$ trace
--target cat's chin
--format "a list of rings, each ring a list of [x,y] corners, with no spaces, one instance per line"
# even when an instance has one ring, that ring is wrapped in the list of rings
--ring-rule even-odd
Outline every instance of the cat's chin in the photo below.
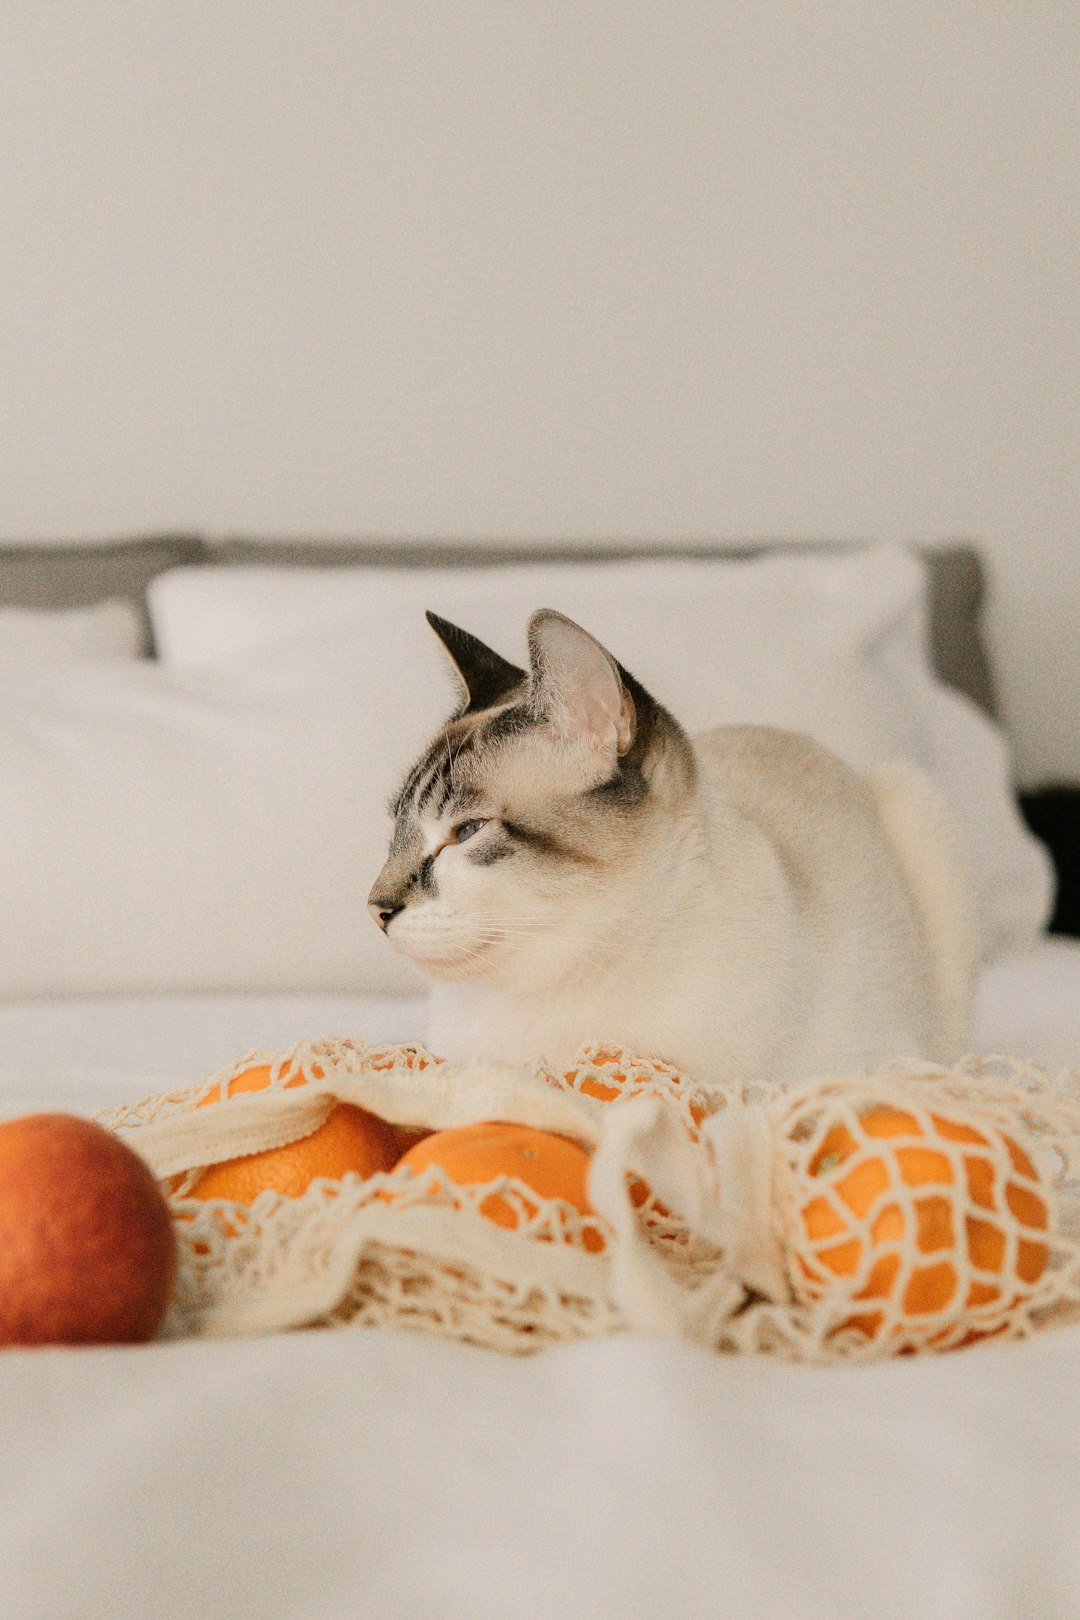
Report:
[[[462,983],[479,977],[475,961],[464,963],[454,963],[417,961],[413,964],[428,978],[436,982],[446,984]]]
[[[488,947],[482,946],[465,951],[439,956],[429,956],[403,950],[399,952],[414,967],[428,978],[440,983],[458,983],[484,977],[484,960]]]

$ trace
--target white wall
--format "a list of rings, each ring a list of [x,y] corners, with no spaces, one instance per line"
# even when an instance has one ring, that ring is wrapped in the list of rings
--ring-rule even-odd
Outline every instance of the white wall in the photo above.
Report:
[[[186,0],[185,5],[7,0],[0,14],[0,535],[34,539],[172,526],[285,533],[976,536],[992,563],[992,638],[1023,777],[1080,769],[1080,469],[1080,208],[1080,10],[1073,0],[723,4],[720,0],[511,0],[412,4],[405,0]]]

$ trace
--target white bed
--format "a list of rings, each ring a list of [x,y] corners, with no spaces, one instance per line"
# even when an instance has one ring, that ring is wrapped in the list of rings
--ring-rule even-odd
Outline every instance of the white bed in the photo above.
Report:
[[[818,1370],[712,1356],[679,1343],[628,1337],[572,1344],[522,1361],[401,1332],[351,1330],[120,1349],[9,1352],[0,1358],[0,1612],[6,1620],[251,1620],[403,1616],[657,1617],[720,1614],[765,1620],[851,1615],[1058,1620],[1080,1611],[1080,1327],[1050,1332],[1033,1342],[849,1369]],[[424,1003],[390,998],[203,996],[22,1003],[0,1007],[0,1111],[55,1107],[85,1112],[195,1079],[253,1046],[277,1050],[298,1037],[339,1033],[392,1042],[424,1035]],[[995,964],[982,980],[976,1047],[1080,1065],[1080,943],[1046,939],[1034,953]]]
[[[0,1355],[0,1620],[352,1620],[352,1616],[630,1620],[718,1614],[753,1620],[872,1616],[877,1620],[1064,1620],[1080,1613],[1080,1326],[1019,1343],[829,1370],[710,1355],[681,1343],[627,1336],[579,1342],[523,1360],[404,1332],[359,1329],[95,1350],[13,1350]],[[0,896],[0,1118],[51,1107],[85,1113],[187,1083],[257,1047],[279,1052],[297,1039],[352,1034],[379,1043],[425,1038],[425,1003],[362,924],[363,875],[377,868],[381,785],[358,769],[354,723],[364,693],[370,757],[403,743],[402,693],[385,675],[417,611],[414,581],[380,577],[380,614],[365,651],[347,624],[325,635],[319,582],[266,577],[255,593],[183,570],[151,601],[163,667],[142,660],[8,675],[0,715]],[[1047,861],[1018,824],[1001,737],[929,672],[912,565],[883,560],[819,591],[817,619],[785,584],[752,626],[741,598],[729,616],[740,658],[723,673],[716,602],[700,613],[718,705],[768,700],[758,717],[816,726],[856,757],[911,746],[963,802],[981,866],[986,952],[974,1047],[1080,1068],[1080,944],[1037,937],[1048,904]],[[502,584],[470,607],[472,629],[506,610]],[[316,619],[317,641],[282,638],[303,602]],[[142,558],[143,574],[192,558],[162,544]],[[659,588],[653,576],[629,616],[635,625]]]

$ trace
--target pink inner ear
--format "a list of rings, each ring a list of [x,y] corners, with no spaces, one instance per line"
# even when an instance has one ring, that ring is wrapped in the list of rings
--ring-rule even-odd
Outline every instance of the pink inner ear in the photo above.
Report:
[[[593,703],[583,705],[580,712],[580,732],[590,747],[609,753],[613,751],[621,756],[628,751],[633,739],[636,715],[631,695],[619,686],[614,689],[616,703],[607,702],[607,693],[601,698],[598,693]]]
[[[617,751],[620,756],[626,753],[632,744],[636,725],[636,711],[633,699],[629,692],[624,687],[621,692],[620,712],[617,727]]]
[[[566,719],[569,723],[564,723],[562,729],[575,740],[581,742],[592,751],[607,753],[619,751],[619,733],[616,718],[610,710],[603,706],[583,703],[572,698],[566,705]]]
[[[595,752],[625,754],[632,742],[636,717],[632,697],[626,692],[608,655],[590,635],[577,626],[557,618],[544,619],[539,639],[541,686],[545,709],[566,736]]]

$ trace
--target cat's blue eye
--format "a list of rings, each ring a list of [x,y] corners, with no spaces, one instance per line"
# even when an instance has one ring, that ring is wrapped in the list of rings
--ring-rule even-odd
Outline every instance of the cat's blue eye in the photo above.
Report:
[[[486,818],[475,818],[459,824],[453,829],[455,841],[461,843],[474,836],[486,823]]]

